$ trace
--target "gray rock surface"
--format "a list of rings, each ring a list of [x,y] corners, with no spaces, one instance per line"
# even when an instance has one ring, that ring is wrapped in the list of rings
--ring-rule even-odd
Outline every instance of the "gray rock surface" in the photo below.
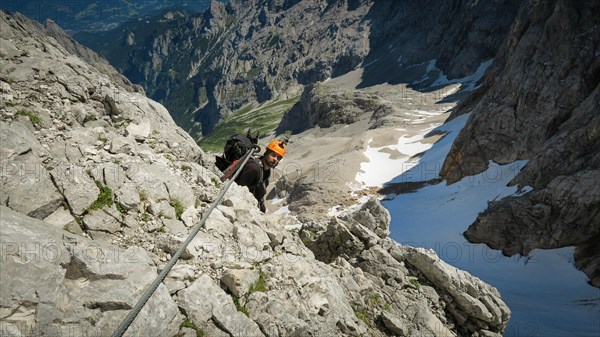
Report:
[[[94,331],[103,335],[111,333],[156,274],[156,268],[142,248],[132,247],[126,250],[115,246],[105,246],[85,238],[51,228],[45,223],[16,212],[4,206],[0,206],[0,235],[4,248],[1,278],[0,299],[3,312],[2,323],[7,322],[15,326],[25,335],[28,331],[64,334],[74,331]],[[162,285],[140,314],[140,316],[127,332],[128,336],[147,335],[174,335],[179,327],[180,314],[175,303]]]
[[[1,134],[10,146],[2,147],[3,158],[10,166],[25,156],[42,165],[47,175],[50,196],[55,190],[56,206],[39,193],[29,195],[33,209],[16,207],[4,191],[24,192],[31,187],[27,182],[2,191],[0,211],[0,237],[3,246],[0,279],[0,326],[15,335],[29,335],[54,328],[54,335],[83,331],[88,334],[109,335],[183,242],[191,222],[208,212],[207,200],[214,200],[219,191],[212,182],[219,178],[210,167],[203,167],[203,153],[188,135],[174,124],[165,107],[116,83],[67,50],[54,40],[5,12],[0,12],[2,38],[11,43],[1,45],[0,75],[2,94],[13,93],[11,101],[0,100]],[[347,220],[331,218],[324,222],[307,218],[299,220],[303,233],[285,227],[279,214],[261,214],[247,188],[233,184],[165,281],[154,294],[126,334],[132,336],[190,334],[194,330],[214,335],[247,336],[386,336],[391,328],[379,324],[384,311],[390,312],[388,325],[417,334],[444,335],[482,334],[484,330],[501,333],[506,322],[501,299],[481,281],[460,272],[460,284],[440,284],[437,279],[452,279],[458,272],[440,267],[429,274],[427,268],[407,261],[435,261],[435,257],[407,257],[408,251],[383,235],[389,226],[389,218],[375,199]],[[130,151],[111,151],[112,140],[125,138],[130,124],[150,124],[150,133],[138,138]],[[66,227],[77,235],[54,227],[73,217]],[[414,285],[416,279],[428,287],[426,291]],[[22,108],[33,113],[19,115]],[[217,18],[210,29],[217,31]],[[187,225],[176,219],[180,214]]]
[[[373,126],[380,124],[381,119],[396,108],[375,94],[370,94],[359,91],[349,90],[343,90],[324,84],[319,83],[315,85],[306,86],[301,96],[300,101],[293,106],[291,110],[287,112],[277,129],[278,134],[289,131],[293,133],[298,133],[317,126],[324,128],[330,127],[337,124],[351,124],[358,121],[365,114],[371,115],[371,122]]]
[[[600,116],[597,112],[600,104],[600,86],[598,52],[600,37],[596,16],[600,8],[596,1],[569,2],[551,1],[540,2],[528,1],[526,6],[522,7],[507,39],[501,48],[479,91],[454,114],[473,111],[466,125],[457,138],[440,172],[450,183],[485,170],[490,160],[502,164],[527,159],[528,163],[520,173],[511,181],[512,185],[533,187],[533,191],[518,198],[507,198],[491,205],[475,222],[466,234],[470,241],[484,242],[509,254],[527,254],[532,248],[552,248],[570,245],[580,246],[600,234],[600,226],[598,190],[600,162]],[[581,249],[576,262],[590,275],[592,284],[600,286],[599,269],[586,267],[595,260],[587,257],[597,256],[593,251]]]
[[[50,176],[40,157],[45,151],[30,132],[21,124],[11,125],[2,121],[0,125],[1,139],[2,146],[0,150],[2,159],[2,174],[0,184],[0,203],[36,218],[41,219],[53,213],[59,206],[63,199]]]

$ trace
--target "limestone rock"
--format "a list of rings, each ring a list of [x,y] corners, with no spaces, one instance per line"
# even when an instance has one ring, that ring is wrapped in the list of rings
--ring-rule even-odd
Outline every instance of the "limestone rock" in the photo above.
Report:
[[[171,235],[160,235],[156,241],[156,246],[166,252],[170,254],[175,254],[178,250],[185,239],[177,236]],[[193,246],[188,245],[184,251],[181,256],[182,259],[191,259],[199,255],[199,254]]]
[[[398,336],[408,336],[410,333],[410,331],[406,324],[396,317],[390,313],[385,310],[381,315],[382,321],[386,328],[390,330],[393,333]]]
[[[366,203],[362,205],[360,209],[348,216],[349,218],[354,220],[377,234],[380,238],[386,238],[389,233],[389,226],[391,219],[391,217],[388,210],[384,208],[376,198],[370,197]]]
[[[180,291],[177,295],[176,300],[178,304],[195,323],[202,324],[210,319],[232,336],[264,336],[257,324],[242,313],[237,310],[231,298],[207,275],[203,274],[198,280],[194,281],[190,287]]]
[[[39,143],[27,129],[20,124],[16,123],[10,125],[2,121],[0,125],[0,134],[2,146],[1,150],[2,156],[2,175],[0,179],[0,202],[19,212],[41,219],[53,213],[63,201],[63,197],[58,191],[46,169],[38,156],[44,151]]]
[[[88,230],[101,231],[111,233],[115,233],[121,226],[120,222],[110,215],[103,210],[97,210],[92,212],[85,215],[82,220],[85,226]]]
[[[126,182],[116,191],[115,196],[116,200],[125,208],[129,210],[138,208],[141,202],[140,194],[137,189],[136,185],[130,182]]]
[[[11,243],[5,247],[9,253],[3,263],[3,271],[0,275],[0,300],[3,307],[11,309],[14,313],[6,316],[2,320],[16,326],[22,334],[27,334],[26,329],[34,328],[43,331],[58,331],[62,333],[76,329],[83,331],[112,331],[137,300],[141,293],[156,275],[156,270],[142,248],[134,247],[122,252],[116,247],[108,247],[63,231],[53,229],[42,222],[17,213],[6,207],[0,206],[1,235],[3,242]],[[181,317],[176,306],[164,286],[160,286],[128,331],[130,335],[175,334],[179,326],[172,324]],[[37,312],[24,321],[18,312]],[[93,317],[89,322],[77,317]]]
[[[197,209],[193,206],[189,206],[181,215],[181,219],[187,228],[188,227],[192,227],[196,224],[199,219]]]
[[[136,163],[134,170],[127,171],[127,177],[136,184],[143,186],[145,192],[150,200],[157,201],[165,200],[172,201],[177,200],[184,208],[184,209],[195,204],[195,199],[193,191],[191,187],[184,179],[177,175],[165,164],[161,162],[157,162],[152,164]]]
[[[181,221],[172,219],[162,219],[162,221],[163,225],[167,228],[168,232],[172,233],[177,236],[187,236],[188,232],[188,230],[186,227]]]
[[[98,198],[100,194],[100,190],[95,181],[91,178],[83,167],[73,165],[64,168],[66,169],[62,172],[51,171],[50,173],[53,179],[68,203],[70,208],[75,215],[82,215],[88,207],[90,207]]]
[[[409,252],[406,257],[407,261],[425,275],[425,277],[437,287],[448,293],[456,302],[461,309],[465,312],[466,316],[476,318],[473,322],[477,325],[478,321],[484,322],[485,326],[503,327],[510,317],[510,311],[506,305],[500,298],[499,292],[494,288],[479,281],[479,280],[465,272],[457,269],[444,262],[432,252],[419,248],[412,248],[406,247]]]
[[[52,225],[58,229],[64,229],[67,224],[77,221],[75,219],[68,210],[60,206],[55,212],[43,219],[43,221]]]
[[[259,277],[259,273],[253,270],[229,270],[225,272],[221,279],[221,281],[229,290],[234,296],[241,297],[245,295],[249,291],[250,287],[258,281]]]
[[[126,128],[127,136],[128,136],[133,138],[138,141],[142,142],[146,140],[149,136],[151,132],[151,127],[149,123],[142,123],[138,125],[133,123],[132,123]]]
[[[324,262],[329,263],[336,259],[339,256],[343,256],[347,258],[358,256],[364,248],[364,244],[356,237],[349,230],[344,223],[334,217],[328,225],[326,230],[319,235],[312,241],[308,242],[307,246],[312,250],[316,258]],[[308,231],[308,237],[315,235],[309,232]]]
[[[122,153],[127,154],[131,153],[136,151],[137,145],[134,136],[128,137],[116,136],[118,137],[113,138],[111,142],[109,151],[114,154]]]

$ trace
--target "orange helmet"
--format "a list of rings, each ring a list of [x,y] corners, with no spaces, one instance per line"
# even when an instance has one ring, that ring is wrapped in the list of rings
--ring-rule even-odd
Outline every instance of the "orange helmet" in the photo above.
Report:
[[[285,156],[286,148],[286,141],[273,140],[267,145],[267,150],[269,150],[283,157]]]

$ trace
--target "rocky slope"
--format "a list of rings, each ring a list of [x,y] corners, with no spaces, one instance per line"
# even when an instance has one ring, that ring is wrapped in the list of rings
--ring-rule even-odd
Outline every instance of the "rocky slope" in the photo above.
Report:
[[[534,190],[522,196],[491,203],[487,211],[480,215],[465,234],[472,242],[483,242],[508,254],[526,254],[535,248],[550,248],[577,245],[576,262],[590,276],[592,285],[600,286],[600,252],[597,240],[600,234],[600,130],[600,38],[600,4],[596,1],[567,2],[563,1],[528,1],[522,8],[478,93],[465,102],[456,114],[473,111],[466,126],[456,140],[442,170],[442,175],[451,182],[485,170],[490,160],[503,164],[525,159],[530,161],[511,183],[522,187],[529,186]]]
[[[381,82],[408,83],[423,77],[429,60],[437,59],[436,66],[451,78],[458,78],[472,73],[483,61],[493,58],[516,13],[520,0],[439,2],[435,1],[318,1],[262,0],[242,1],[234,0],[225,5],[214,2],[203,16],[194,16],[133,26],[123,27],[113,32],[105,45],[97,49],[133,81],[142,84],[151,97],[164,103],[174,115],[175,120],[195,138],[210,132],[222,117],[251,103],[299,96],[304,86],[336,76],[378,59],[388,60],[387,77],[366,70],[362,86],[370,86]],[[437,77],[437,73],[420,85],[430,85]]]
[[[124,83],[112,80],[93,65],[76,56],[33,21],[1,11],[0,16],[0,126],[2,169],[0,192],[0,235],[2,251],[0,282],[0,328],[3,335],[109,335],[162,268],[218,193],[218,176],[204,164],[204,155],[190,136],[174,124],[166,109]],[[401,246],[386,237],[390,220],[387,211],[374,199],[343,219],[333,217],[326,221],[303,219],[295,229],[286,229],[277,215],[262,215],[248,190],[233,185],[179,261],[126,333],[130,336],[192,336],[202,333],[212,336],[319,336],[448,335],[499,336],[511,315],[497,290],[465,272],[447,265],[430,251]]]

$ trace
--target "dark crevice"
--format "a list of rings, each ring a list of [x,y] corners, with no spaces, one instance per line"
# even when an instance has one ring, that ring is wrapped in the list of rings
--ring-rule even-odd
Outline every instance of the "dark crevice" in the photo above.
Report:
[[[99,274],[95,273],[89,269],[85,262],[81,261],[78,257],[72,256],[68,264],[61,264],[62,267],[66,269],[65,278],[72,280],[83,278],[87,279],[91,281],[104,280],[124,280],[127,278],[122,275],[108,273],[106,274]]]
[[[132,307],[128,303],[115,301],[108,301],[104,302],[92,302],[83,304],[84,307],[90,309],[94,310],[95,309],[100,309],[101,312],[120,310],[130,310]]]

